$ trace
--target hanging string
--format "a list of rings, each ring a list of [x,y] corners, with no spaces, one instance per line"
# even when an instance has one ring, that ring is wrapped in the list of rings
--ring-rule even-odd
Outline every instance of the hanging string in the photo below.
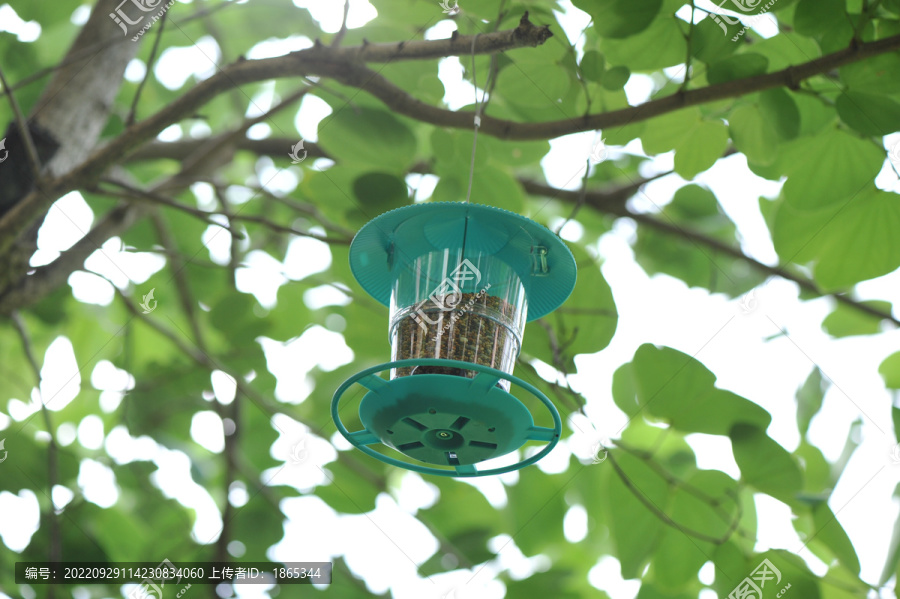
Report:
[[[472,63],[473,84],[475,100],[475,107],[473,144],[471,156],[468,186],[465,203],[469,203],[473,181],[478,132],[481,122],[481,114],[484,106],[486,93],[487,93],[488,81],[485,82],[485,88],[482,94],[481,102],[479,104],[477,89],[477,77],[475,61],[475,51],[477,39],[481,33],[476,33],[473,38],[471,51]]]

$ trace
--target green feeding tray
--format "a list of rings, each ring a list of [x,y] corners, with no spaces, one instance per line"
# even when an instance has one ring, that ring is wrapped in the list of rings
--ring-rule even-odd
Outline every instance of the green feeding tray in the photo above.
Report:
[[[350,265],[355,278],[376,300],[390,307],[389,335],[393,361],[367,369],[350,378],[335,392],[331,411],[339,431],[356,447],[383,462],[420,472],[448,476],[479,476],[515,470],[537,461],[552,450],[561,435],[561,420],[551,401],[537,389],[512,375],[521,347],[525,323],[555,310],[571,293],[577,276],[574,258],[564,243],[546,228],[522,216],[493,207],[463,203],[429,203],[404,207],[384,214],[367,223],[355,237],[350,249]],[[340,420],[340,402],[344,392],[357,383],[368,389],[358,408],[362,429],[351,433]],[[547,442],[540,452],[515,464],[501,468],[478,470],[477,464],[514,452],[530,441]],[[554,427],[536,426],[530,410],[509,391],[512,383],[535,397],[550,413]],[[379,442],[415,462],[397,459],[370,447]],[[390,369],[390,380],[376,375]]]

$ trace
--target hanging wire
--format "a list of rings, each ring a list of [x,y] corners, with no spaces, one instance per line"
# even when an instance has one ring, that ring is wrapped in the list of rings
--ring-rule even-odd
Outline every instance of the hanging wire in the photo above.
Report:
[[[479,104],[477,89],[477,77],[475,61],[475,51],[477,39],[481,33],[476,33],[473,38],[471,51],[472,63],[473,84],[475,100],[475,107],[473,145],[471,154],[470,169],[467,193],[465,202],[470,203],[471,190],[473,182],[478,131],[481,123],[481,114],[484,107],[488,84],[486,80],[481,100]],[[490,78],[490,71],[488,76]]]

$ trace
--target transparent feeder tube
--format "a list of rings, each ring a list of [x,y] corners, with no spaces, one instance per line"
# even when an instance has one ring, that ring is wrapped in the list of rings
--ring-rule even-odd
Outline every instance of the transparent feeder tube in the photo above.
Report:
[[[391,296],[390,333],[393,360],[424,358],[440,358],[476,363],[512,374],[522,343],[527,312],[526,294],[518,276],[510,267],[490,254],[456,249],[448,249],[428,253],[399,268],[395,275]],[[416,366],[392,370],[392,378],[429,373],[450,374],[472,378],[477,372],[460,368]],[[500,385],[508,391],[510,382],[501,380]]]

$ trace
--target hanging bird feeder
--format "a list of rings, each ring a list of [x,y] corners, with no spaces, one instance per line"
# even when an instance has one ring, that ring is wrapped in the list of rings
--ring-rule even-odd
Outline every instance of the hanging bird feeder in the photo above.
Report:
[[[522,345],[525,323],[552,312],[568,298],[576,281],[576,262],[565,244],[548,229],[522,216],[490,206],[455,202],[412,205],[388,212],[367,223],[354,238],[349,253],[352,272],[362,287],[378,301],[390,307],[389,335],[393,361],[364,370],[344,382],[335,393],[330,409],[340,434],[360,450],[384,462],[423,473],[467,477],[502,473],[530,465],[548,454],[560,439],[562,421],[551,401],[536,388],[511,374]],[[362,429],[351,433],[340,420],[340,401],[345,392],[357,383],[368,390],[358,405]],[[477,464],[518,450],[530,440],[547,443],[537,454],[505,467],[478,471]],[[512,385],[531,394],[545,407],[553,421],[553,427],[537,426],[529,409],[510,392]],[[380,442],[416,462],[398,459],[370,447]],[[377,375],[390,369],[390,381]]]

